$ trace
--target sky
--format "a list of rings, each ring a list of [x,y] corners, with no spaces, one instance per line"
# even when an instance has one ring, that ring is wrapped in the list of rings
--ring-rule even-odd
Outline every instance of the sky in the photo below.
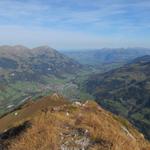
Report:
[[[54,48],[61,49],[90,49],[108,47],[146,47],[150,48],[150,0],[0,0],[0,45],[24,45],[29,47],[33,47],[41,45],[48,45]]]

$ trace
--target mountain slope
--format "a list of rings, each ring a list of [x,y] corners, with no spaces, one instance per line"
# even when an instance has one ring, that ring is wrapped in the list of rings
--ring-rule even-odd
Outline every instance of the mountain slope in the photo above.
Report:
[[[75,102],[72,103],[67,101],[62,97],[57,94],[52,95],[41,99],[36,102],[29,102],[23,105],[19,108],[0,119],[0,148],[6,150],[17,150],[15,149],[25,150],[29,149],[36,150],[48,150],[53,149],[57,150],[72,149],[81,150],[79,149],[96,150],[120,150],[149,150],[150,145],[136,129],[134,129],[130,123],[123,119],[113,115],[103,109],[93,101],[86,101],[85,103]]]
[[[93,95],[94,95],[97,100],[102,106],[115,113],[126,117],[134,123],[146,136],[146,137],[150,139],[150,56],[148,55],[147,55],[142,57],[138,58],[118,69],[113,70],[103,74],[97,74],[90,77],[87,81],[85,85],[86,90]]]
[[[15,46],[0,46],[0,115],[6,111],[32,97],[33,98],[42,95],[44,95],[50,92],[58,92],[62,93],[68,88],[71,90],[78,86],[71,82],[72,76],[80,71],[82,67],[79,63],[70,58],[47,46],[43,46],[31,49],[25,47],[20,45]]]
[[[7,76],[11,77],[8,79],[13,80],[26,80],[31,81],[36,80],[42,76],[43,75],[49,75],[51,74],[59,76],[60,74],[67,73],[73,73],[81,67],[81,65],[73,60],[67,57],[53,49],[49,47],[45,46],[43,46],[32,49],[27,48],[23,46],[1,46],[0,49],[0,67],[2,71],[0,73],[1,78],[6,78],[6,76]]]

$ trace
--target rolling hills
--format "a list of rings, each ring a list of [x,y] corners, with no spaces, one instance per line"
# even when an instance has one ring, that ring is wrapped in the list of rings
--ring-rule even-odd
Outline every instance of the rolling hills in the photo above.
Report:
[[[116,116],[108,112],[103,109],[93,101],[86,101],[85,103],[75,102],[70,102],[65,99],[61,96],[55,93],[55,94],[40,99],[35,102],[29,101],[24,104],[10,113],[0,118],[0,149],[7,150],[25,150],[29,149],[36,150],[69,150],[74,149],[78,150],[82,149],[91,150],[134,150],[150,150],[150,143],[144,139],[143,135],[136,130],[129,122],[122,118]]]
[[[150,139],[150,55],[145,55],[147,56],[140,57],[135,59],[122,67],[110,71],[102,74],[97,74],[90,76],[88,80],[85,83],[85,89],[97,99],[97,102],[103,106],[105,108],[116,114],[123,116],[127,118],[146,135],[146,137]]]

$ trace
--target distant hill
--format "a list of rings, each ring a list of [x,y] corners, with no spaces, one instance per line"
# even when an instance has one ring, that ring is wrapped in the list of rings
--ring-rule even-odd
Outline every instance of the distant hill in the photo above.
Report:
[[[118,48],[114,49],[108,48],[102,48],[104,49],[99,49],[95,50],[95,49],[88,50],[64,51],[63,53],[71,58],[75,59],[76,60],[82,64],[91,65],[95,67],[97,67],[103,71],[107,71],[112,69],[115,68],[119,67],[125,64],[133,59],[137,57],[140,57],[146,55],[150,55],[150,49],[144,48]]]
[[[0,149],[7,150],[66,150],[70,150],[74,149],[79,150],[83,149],[90,150],[150,150],[150,143],[144,139],[143,135],[136,130],[129,122],[122,118],[116,116],[108,112],[103,109],[93,101],[86,101],[85,103],[75,102],[70,102],[66,100],[61,96],[55,93],[51,96],[48,96],[38,100],[35,102],[29,101],[24,104],[10,113],[0,118]]]
[[[79,63],[70,58],[47,46],[43,46],[32,49],[27,48],[23,46],[1,46],[0,49],[0,70],[1,68],[0,75],[0,79],[7,80],[8,77],[11,81],[17,80],[21,80],[32,81],[36,80],[36,81],[41,79],[42,75],[46,76],[51,75],[60,76],[61,74],[68,73],[75,73],[81,66]]]
[[[103,74],[96,74],[89,77],[85,84],[85,89],[97,99],[97,102],[103,106],[105,108],[113,112],[114,113],[124,116],[134,123],[134,125],[140,129],[146,136],[146,137],[150,139],[150,55],[145,55],[147,56],[140,57],[135,59],[129,63],[120,68],[107,72]]]

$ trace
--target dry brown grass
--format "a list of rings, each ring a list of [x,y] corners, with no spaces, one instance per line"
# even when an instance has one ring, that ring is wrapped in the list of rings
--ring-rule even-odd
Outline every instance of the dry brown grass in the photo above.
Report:
[[[58,105],[52,110],[51,108],[47,107],[44,112],[41,111],[33,117],[30,121],[32,125],[27,131],[13,139],[9,141],[9,150],[60,150],[60,147],[63,141],[61,140],[62,136],[61,137],[62,133],[72,133],[72,131],[80,131],[77,129],[83,129],[83,131],[87,131],[86,135],[80,135],[78,136],[86,136],[90,139],[90,143],[88,147],[89,150],[150,150],[150,146],[148,142],[146,142],[144,138],[128,123],[126,123],[126,127],[120,120],[115,118],[112,114],[106,111],[101,108],[94,102],[90,102],[83,106],[74,106],[71,104],[63,104],[59,106]],[[130,135],[121,128],[125,126],[131,135]],[[71,136],[73,137],[68,137],[68,141],[69,139],[75,137]],[[69,115],[66,115],[68,111]]]
[[[32,127],[27,130],[24,134],[14,140],[11,144],[9,148],[9,149],[14,150],[36,150],[40,149],[39,150],[54,149],[58,149],[59,136],[58,137],[59,131],[55,123],[55,121],[50,120],[52,119],[56,119],[52,116],[51,115],[51,119],[46,119],[45,118],[44,114],[41,115],[33,120],[32,123]]]
[[[60,148],[60,133],[65,129],[63,129],[65,125],[67,125],[69,121],[71,124],[71,120],[66,116],[66,113],[62,112],[57,112],[51,113],[51,111],[46,112],[48,113],[42,112],[36,117],[29,121],[32,123],[32,127],[27,130],[27,131],[17,138],[11,141],[10,144],[9,149],[12,150],[59,150]]]
[[[83,115],[78,116],[76,122],[77,120],[76,125],[81,128],[86,128],[89,132],[92,141],[93,140],[95,143],[94,148],[92,149],[98,150],[102,148],[102,149],[121,150],[149,150],[150,148],[150,146],[147,146],[147,142],[145,142],[141,135],[128,123],[125,124],[128,125],[129,130],[130,128],[129,133],[134,137],[132,137],[125,132],[121,127],[122,127],[125,125],[120,122],[119,121],[114,119],[114,116],[109,113],[108,112],[98,108],[97,104],[91,103],[90,103],[85,110],[87,111],[85,113],[79,112]]]

